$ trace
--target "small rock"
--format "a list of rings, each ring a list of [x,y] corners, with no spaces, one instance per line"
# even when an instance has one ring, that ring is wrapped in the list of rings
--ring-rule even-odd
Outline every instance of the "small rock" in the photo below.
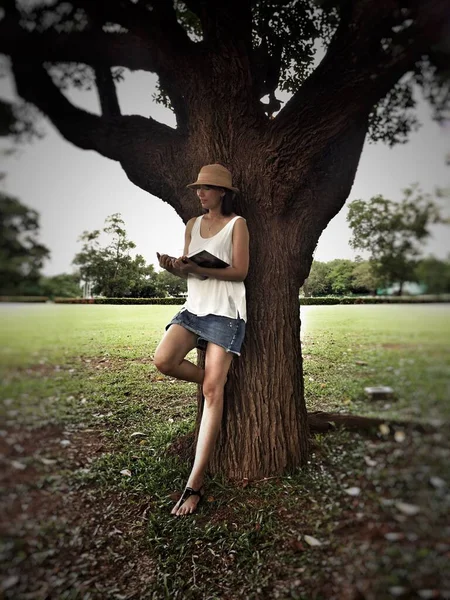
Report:
[[[71,445],[71,444],[70,440],[66,439],[62,439],[64,440],[60,440],[60,444],[61,446],[66,447],[70,445]]]

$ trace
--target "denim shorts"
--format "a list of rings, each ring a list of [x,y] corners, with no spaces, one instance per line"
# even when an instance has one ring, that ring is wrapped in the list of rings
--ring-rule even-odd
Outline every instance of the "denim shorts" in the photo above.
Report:
[[[240,352],[245,334],[245,321],[242,319],[235,319],[228,317],[210,314],[203,316],[198,316],[185,309],[183,309],[173,317],[170,323],[166,326],[166,330],[173,324],[178,324],[197,335],[197,349],[205,350],[208,342],[211,342],[222,347],[227,351],[240,356]]]

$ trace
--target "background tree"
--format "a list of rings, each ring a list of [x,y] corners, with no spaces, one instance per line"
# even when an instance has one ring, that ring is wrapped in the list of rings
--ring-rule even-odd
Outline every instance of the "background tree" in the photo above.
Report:
[[[332,295],[332,290],[330,276],[331,269],[328,263],[314,260],[311,267],[308,277],[304,284],[304,288],[305,296],[310,297]]]
[[[399,283],[399,295],[402,295],[403,283],[416,280],[416,267],[417,261],[423,250],[424,243],[430,235],[430,225],[446,222],[441,213],[441,209],[435,202],[430,194],[424,194],[416,183],[403,191],[404,197],[400,203],[387,199],[380,195],[372,197],[369,201],[355,200],[350,203],[347,220],[352,231],[351,246],[356,249],[367,250],[370,254],[370,260],[373,271],[382,280],[385,287]]]
[[[42,268],[46,259],[50,257],[50,252],[48,248],[39,242],[39,216],[37,212],[21,203],[18,199],[0,192],[0,295],[42,295],[39,283]]]
[[[81,278],[93,284],[93,293],[109,297],[151,297],[157,295],[157,287],[156,276],[153,265],[147,265],[142,255],[137,255],[133,258],[129,252],[137,246],[132,241],[128,240],[123,221],[118,213],[106,218],[103,232],[111,238],[108,245],[102,247],[100,242],[101,230],[95,230],[91,232],[86,231],[81,235],[80,240],[83,244],[82,250],[74,257],[73,264],[78,265]]]
[[[420,260],[417,265],[416,270],[416,280],[420,283],[426,285],[426,293],[433,294],[450,294],[450,257],[446,260],[440,260],[434,257],[428,257]]]
[[[157,280],[158,288],[162,296],[170,296],[177,297],[181,296],[187,292],[187,280],[176,276],[164,270],[157,273]]]
[[[235,361],[226,387],[224,424],[211,467],[233,477],[259,478],[304,464],[308,455],[307,415],[304,401],[299,328],[298,292],[310,269],[313,252],[323,229],[342,207],[350,191],[366,136],[392,144],[404,140],[415,125],[413,87],[419,84],[441,118],[449,102],[448,81],[438,77],[448,68],[448,18],[450,0],[217,0],[209,3],[202,0],[63,0],[43,1],[2,0],[4,11],[0,25],[0,51],[8,55],[19,96],[45,113],[63,136],[78,147],[93,150],[120,163],[130,181],[171,205],[185,222],[199,212],[198,200],[185,186],[205,163],[221,162],[230,168],[242,193],[236,208],[247,220],[251,234],[251,269],[247,278],[249,322],[241,361]],[[157,73],[161,100],[174,110],[177,129],[138,115],[122,115],[116,91],[122,68]],[[94,115],[70,103],[63,90],[72,85],[97,88],[102,115]],[[276,95],[280,89],[292,94],[283,108]]]
[[[372,264],[368,261],[361,260],[354,263],[352,277],[353,292],[356,294],[369,294],[376,295],[377,290],[380,286],[381,283],[379,277],[374,272]]]
[[[343,259],[336,259],[328,263],[329,269],[330,267],[329,278],[331,285],[332,293],[338,295],[347,295],[353,293],[353,276],[354,264],[351,260]]]
[[[52,298],[59,297],[81,297],[80,277],[79,273],[64,273],[53,276],[42,276],[39,282],[42,295]]]

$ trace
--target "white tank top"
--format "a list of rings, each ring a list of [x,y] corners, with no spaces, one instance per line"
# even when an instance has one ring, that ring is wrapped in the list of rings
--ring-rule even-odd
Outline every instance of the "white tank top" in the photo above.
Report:
[[[246,320],[246,299],[244,282],[218,280],[214,278],[200,279],[192,275],[188,275],[188,296],[184,308],[198,316],[203,316],[211,314]],[[199,216],[195,221],[191,233],[191,240],[188,250],[189,254],[204,249],[231,265],[232,265],[232,238],[234,223],[241,217],[237,216],[232,219],[215,235],[209,238],[203,238],[200,234],[200,227],[203,216]]]

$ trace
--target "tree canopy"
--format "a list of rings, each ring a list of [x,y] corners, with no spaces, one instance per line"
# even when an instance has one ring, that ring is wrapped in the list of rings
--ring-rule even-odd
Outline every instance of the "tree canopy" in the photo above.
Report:
[[[248,88],[258,114],[271,117],[282,107],[276,92],[283,90],[295,96],[280,112],[280,118],[295,118],[301,97],[309,91],[302,86],[320,76],[328,77],[330,92],[338,80],[355,94],[360,94],[363,85],[374,104],[369,121],[369,134],[372,140],[383,140],[390,144],[406,141],[408,133],[418,125],[414,87],[418,86],[433,106],[435,119],[443,119],[448,113],[450,102],[448,69],[449,45],[448,0],[414,0],[379,2],[372,0],[253,0],[237,1],[167,0],[52,0],[48,1],[2,0],[3,14],[0,23],[0,53],[11,57],[11,67],[21,99],[12,107],[3,100],[0,105],[0,128],[24,137],[36,130],[34,105],[47,114],[64,135],[82,147],[95,147],[93,136],[109,123],[119,136],[139,124],[136,119],[121,118],[115,86],[124,78],[124,70],[141,70],[158,73],[159,78],[157,98],[176,113],[179,130],[185,130],[189,123],[192,99],[183,94],[185,79],[195,70],[207,77],[212,65],[207,54],[214,56],[222,45],[238,46],[246,58],[247,72],[241,84]],[[70,104],[63,93],[70,88],[98,90],[103,117],[94,117]],[[149,118],[141,122],[152,135],[171,135],[168,131]],[[92,133],[69,131],[69,119],[93,128]],[[114,153],[94,148],[114,158]],[[350,62],[353,73],[344,73]],[[9,70],[5,65],[1,74],[6,75]]]

